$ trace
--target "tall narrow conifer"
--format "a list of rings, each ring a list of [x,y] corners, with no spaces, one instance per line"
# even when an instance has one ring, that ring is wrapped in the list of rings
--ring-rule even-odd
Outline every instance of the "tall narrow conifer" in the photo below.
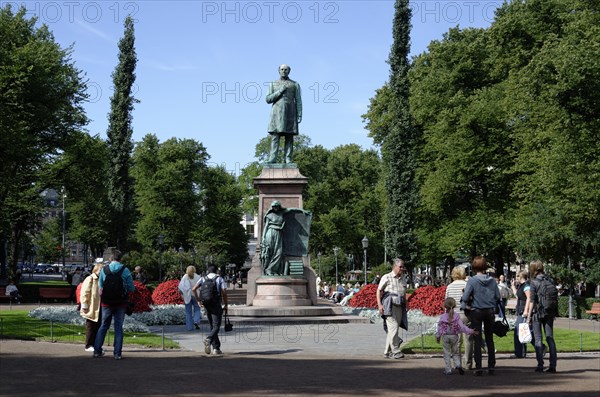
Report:
[[[419,134],[411,119],[409,103],[409,88],[408,73],[410,66],[408,58],[410,47],[411,13],[408,0],[396,0],[393,27],[393,42],[389,58],[390,74],[391,105],[389,109],[392,114],[389,131],[382,141],[382,153],[388,202],[386,217],[386,245],[390,254],[404,259],[409,265],[413,263],[417,255],[417,246],[414,231],[416,224],[416,211],[418,203],[418,188],[416,184],[415,177],[418,162]]]
[[[132,181],[130,175],[131,157],[133,148],[132,133],[132,113],[136,100],[132,94],[132,88],[135,81],[135,71],[137,60],[134,44],[135,40],[134,33],[134,26],[132,18],[128,15],[124,24],[125,28],[124,35],[119,42],[119,62],[112,75],[114,88],[114,92],[111,98],[111,110],[109,116],[109,125],[107,133],[110,161],[110,169],[108,177],[108,194],[112,209],[112,224],[110,236],[111,244],[123,250],[128,248],[128,241],[132,230],[134,214]]]

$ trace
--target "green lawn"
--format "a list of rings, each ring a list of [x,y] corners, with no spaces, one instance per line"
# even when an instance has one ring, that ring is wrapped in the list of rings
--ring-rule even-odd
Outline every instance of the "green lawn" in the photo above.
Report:
[[[53,323],[52,330],[49,321],[41,320],[28,317],[28,311],[22,310],[0,311],[0,336],[4,338],[26,340],[35,340],[54,341],[74,343],[79,343],[83,344],[85,339],[85,327],[83,326]],[[124,344],[135,345],[141,345],[146,347],[157,348],[162,347],[162,337],[151,333],[139,333],[125,332],[124,337]],[[165,338],[165,348],[179,348],[179,344],[170,339]],[[106,341],[112,343],[112,331],[109,331]]]
[[[70,287],[70,284],[65,281],[52,279],[53,280],[33,281],[21,281],[18,286],[27,286],[48,287],[56,286],[63,287]]]
[[[586,331],[560,329],[554,328],[554,336],[558,352],[600,351],[600,334]],[[436,342],[434,335],[424,335],[423,340],[424,349],[422,349],[422,344],[421,337],[415,338],[402,347],[402,351],[406,353],[442,353],[442,346]],[[513,333],[512,329],[505,337],[501,338],[494,335],[495,348],[498,353],[512,353],[514,350]],[[581,349],[580,346],[580,337],[581,339]]]

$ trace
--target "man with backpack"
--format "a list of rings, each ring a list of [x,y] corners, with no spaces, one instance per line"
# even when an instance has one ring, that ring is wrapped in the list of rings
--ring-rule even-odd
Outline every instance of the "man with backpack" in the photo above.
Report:
[[[216,267],[210,264],[207,269],[207,275],[201,278],[193,288],[194,296],[197,296],[199,303],[203,305],[206,311],[206,315],[210,326],[210,331],[207,337],[204,341],[205,351],[206,354],[220,355],[224,353],[220,350],[221,344],[218,335],[222,320],[223,313],[227,314],[228,307],[227,292],[226,293],[227,286],[223,278],[216,274]]]
[[[552,373],[556,373],[557,357],[556,345],[553,336],[553,323],[555,318],[558,314],[558,292],[556,287],[552,280],[544,273],[544,266],[540,260],[531,261],[529,268],[531,281],[530,287],[531,291],[531,301],[527,316],[530,326],[532,325],[534,337],[537,365],[535,372],[544,372],[544,359],[543,361],[544,348],[542,338],[542,326],[545,334],[549,350],[549,366],[546,372]]]
[[[111,263],[100,272],[98,285],[100,293],[102,315],[101,313],[102,323],[98,331],[94,345],[94,352],[93,357],[98,358],[104,355],[103,347],[104,339],[114,316],[114,340],[113,344],[114,348],[113,352],[115,360],[120,360],[122,351],[123,339],[123,324],[128,305],[128,293],[135,291],[135,288],[130,270],[121,263],[122,253],[114,249]]]

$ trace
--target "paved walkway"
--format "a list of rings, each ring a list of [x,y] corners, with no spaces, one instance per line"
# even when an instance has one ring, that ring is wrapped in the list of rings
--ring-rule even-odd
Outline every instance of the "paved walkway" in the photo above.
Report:
[[[483,393],[488,396],[534,396],[557,397],[561,396],[596,397],[600,389],[600,354],[559,354],[558,374],[533,374],[534,358],[512,359],[507,355],[499,355],[496,376],[475,377],[470,374],[446,376],[442,374],[444,360],[439,356],[409,356],[401,360],[390,360],[380,357],[384,335],[380,324],[279,324],[235,323],[234,331],[223,335],[224,357],[208,356],[203,353],[202,337],[206,330],[184,332],[181,326],[165,327],[165,334],[181,342],[182,350],[166,351],[125,346],[122,361],[112,360],[109,346],[105,358],[93,359],[79,344],[15,341],[0,341],[0,396],[76,396],[80,395],[121,396],[125,395],[158,396],[176,395],[183,396],[205,395],[252,396],[278,395],[295,396],[315,395],[380,396],[467,396]],[[556,326],[593,331],[599,324],[586,320],[560,320]]]

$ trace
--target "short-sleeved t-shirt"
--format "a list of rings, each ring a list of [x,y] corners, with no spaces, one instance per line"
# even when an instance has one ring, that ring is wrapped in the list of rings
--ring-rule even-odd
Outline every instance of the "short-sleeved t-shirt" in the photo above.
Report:
[[[227,289],[227,284],[224,279],[220,276],[219,276],[214,273],[211,273],[204,277],[201,277],[197,284],[196,284],[198,287],[202,285],[206,279],[206,278],[210,278],[211,280],[215,277],[217,277],[217,282],[216,280],[217,288],[220,294],[222,294],[222,291]]]
[[[397,277],[399,278],[394,277],[394,273],[391,272],[384,275],[380,281],[378,286],[378,290],[389,293],[394,294],[401,296],[405,295],[406,289],[406,285],[403,281],[402,277]]]

